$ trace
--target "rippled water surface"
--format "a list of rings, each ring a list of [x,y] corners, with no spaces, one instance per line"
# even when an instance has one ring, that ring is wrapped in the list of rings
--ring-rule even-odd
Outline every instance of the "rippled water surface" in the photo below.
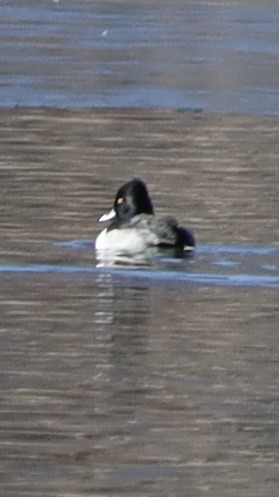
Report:
[[[279,10],[277,0],[227,0],[176,0],[172,2],[137,0],[132,2],[123,0],[118,1],[26,0],[18,2],[7,0],[0,3],[0,37],[1,45],[0,92],[1,106],[44,106],[73,108],[88,107],[145,107],[195,109],[225,113],[272,114],[279,115],[279,38],[278,34]]]
[[[231,496],[276,497],[279,483],[278,325],[279,241],[278,120],[274,118],[210,116],[205,114],[138,110],[68,111],[33,110],[0,111],[1,239],[0,290],[1,317],[0,336],[1,391],[0,406],[0,494],[8,496],[42,495],[189,496]],[[134,176],[141,176],[147,183],[158,214],[172,214],[195,232],[198,244],[196,256],[184,260],[164,259],[148,268],[96,268],[94,241],[100,229],[97,219],[111,207],[115,192],[121,183]]]

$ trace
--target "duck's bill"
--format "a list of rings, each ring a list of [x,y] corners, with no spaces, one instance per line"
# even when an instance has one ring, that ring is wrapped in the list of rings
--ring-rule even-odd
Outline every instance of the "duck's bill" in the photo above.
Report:
[[[109,221],[110,220],[116,217],[116,213],[114,209],[112,209],[112,210],[107,213],[106,213],[99,218],[99,222]]]

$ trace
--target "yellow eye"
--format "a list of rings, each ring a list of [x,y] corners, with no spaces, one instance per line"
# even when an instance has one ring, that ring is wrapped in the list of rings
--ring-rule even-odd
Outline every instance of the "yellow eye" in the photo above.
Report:
[[[120,204],[124,203],[124,198],[123,197],[119,197],[116,202],[117,204],[118,205],[122,205]]]

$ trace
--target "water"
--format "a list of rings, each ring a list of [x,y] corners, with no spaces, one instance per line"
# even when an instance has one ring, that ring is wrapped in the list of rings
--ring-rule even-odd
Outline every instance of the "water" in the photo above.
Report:
[[[35,264],[21,265],[3,264],[0,268],[0,273],[13,274],[38,274],[85,275],[92,275],[97,278],[108,275],[112,281],[116,281],[117,286],[127,285],[127,281],[136,282],[138,286],[157,285],[183,286],[197,284],[209,286],[228,286],[260,288],[279,288],[279,249],[267,247],[259,248],[251,248],[231,246],[207,246],[198,248],[195,252],[196,259],[182,258],[174,259],[159,255],[155,258],[148,260],[148,264],[137,265],[130,256],[122,265],[112,263],[107,266],[94,261],[94,266],[88,266],[57,264]],[[73,242],[55,243],[54,246],[93,251],[94,244],[90,242]]]
[[[264,117],[226,116],[147,110],[118,110],[68,111],[33,109],[0,111],[1,163],[1,249],[0,282],[1,323],[0,332],[1,395],[0,406],[0,494],[8,496],[42,495],[121,495],[153,496],[186,495],[273,497],[277,495],[279,474],[278,349],[279,224],[278,215],[278,119]],[[118,186],[132,176],[140,176],[147,182],[158,214],[172,213],[195,232],[198,244],[196,256],[183,260],[164,259],[149,268],[97,268],[93,243],[101,228],[97,220],[111,205]]]
[[[1,106],[39,106],[74,108],[87,107],[162,107],[180,109],[200,109],[211,112],[279,115],[278,81],[279,77],[279,39],[278,32],[279,10],[277,1],[235,1],[179,0],[169,3],[161,0],[154,2],[139,1],[99,2],[62,0],[57,2],[51,0],[14,2],[10,0],[0,3],[0,39],[3,49],[1,53],[0,92]]]
[[[279,482],[278,331],[279,237],[278,7],[277,2],[239,1],[110,2],[30,1],[4,1],[0,6],[1,67],[0,72],[0,194],[0,296],[1,314],[0,337],[0,494],[7,497],[88,495],[101,496],[276,497]],[[171,213],[196,233],[197,253],[188,259],[157,259],[150,267],[97,267],[93,242],[102,228],[96,220],[111,207],[117,188],[135,175],[146,180],[158,215]]]

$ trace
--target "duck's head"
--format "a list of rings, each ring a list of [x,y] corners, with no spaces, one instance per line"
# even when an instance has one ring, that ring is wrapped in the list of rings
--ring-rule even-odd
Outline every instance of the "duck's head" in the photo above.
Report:
[[[153,215],[153,207],[145,184],[142,180],[135,178],[120,187],[116,195],[113,208],[111,211],[101,217],[98,221],[107,221],[116,218],[120,221],[128,221],[137,215],[144,214]]]

